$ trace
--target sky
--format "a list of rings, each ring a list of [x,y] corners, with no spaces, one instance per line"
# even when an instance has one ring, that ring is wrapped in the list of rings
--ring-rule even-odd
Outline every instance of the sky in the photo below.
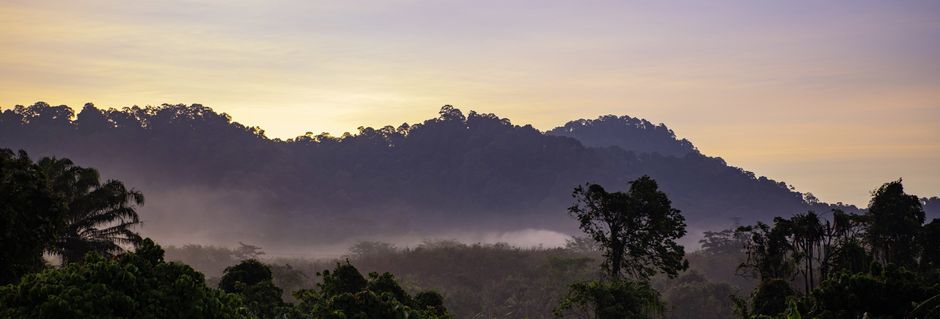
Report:
[[[546,131],[571,120],[609,114],[634,116],[665,124],[695,144],[703,153],[724,158],[728,163],[788,183],[825,201],[866,205],[872,188],[903,176],[908,192],[927,197],[940,194],[940,1],[798,1],[731,0],[715,1],[444,1],[440,0],[326,1],[87,1],[1,0],[0,11],[0,109],[42,101],[79,108],[88,101],[102,108],[198,102],[230,115],[241,124],[263,127],[269,137],[288,138],[311,132],[343,133],[364,126],[412,123],[432,118],[443,104],[499,115]]]

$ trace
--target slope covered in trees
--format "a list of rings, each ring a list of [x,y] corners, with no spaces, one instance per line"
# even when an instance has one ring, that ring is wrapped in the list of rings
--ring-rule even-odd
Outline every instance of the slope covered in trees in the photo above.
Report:
[[[545,132],[552,135],[572,137],[578,140],[586,146],[597,147],[617,146],[625,150],[629,150],[639,153],[657,153],[662,155],[679,157],[698,152],[691,142],[685,139],[678,139],[673,131],[663,124],[656,125],[646,120],[627,116],[606,115],[594,120],[583,119],[569,122],[562,126]]]
[[[360,127],[358,132],[338,137],[311,133],[288,140],[268,139],[260,128],[234,123],[230,117],[201,105],[169,105],[101,110],[89,104],[76,114],[70,107],[40,103],[4,110],[0,116],[0,147],[28,150],[32,155],[68,157],[83,165],[98,167],[104,176],[118,176],[148,195],[143,232],[158,238],[190,236],[190,240],[251,241],[262,243],[290,242],[298,239],[335,240],[361,236],[445,233],[459,226],[463,231],[538,228],[575,233],[565,213],[572,186],[588,182],[619,186],[643,174],[655,178],[686,217],[690,232],[727,225],[733,217],[749,221],[810,209],[829,211],[829,204],[805,201],[803,195],[778,182],[726,164],[721,158],[702,156],[688,141],[678,140],[667,127],[632,118],[608,116],[589,121],[575,121],[545,134],[528,125],[516,125],[494,114],[467,113],[446,105],[438,117],[416,124],[377,128]]]

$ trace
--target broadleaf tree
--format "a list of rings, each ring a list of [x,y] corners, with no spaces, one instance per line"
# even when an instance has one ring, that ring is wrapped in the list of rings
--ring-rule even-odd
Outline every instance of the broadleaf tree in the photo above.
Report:
[[[577,187],[573,193],[576,203],[568,210],[580,223],[580,229],[600,244],[605,256],[604,268],[609,276],[616,280],[625,274],[644,281],[659,271],[673,277],[686,268],[687,263],[684,258],[684,248],[675,241],[686,234],[684,218],[679,210],[672,207],[667,195],[658,189],[656,181],[646,175],[631,182],[628,192],[608,192],[601,185],[591,184]]]

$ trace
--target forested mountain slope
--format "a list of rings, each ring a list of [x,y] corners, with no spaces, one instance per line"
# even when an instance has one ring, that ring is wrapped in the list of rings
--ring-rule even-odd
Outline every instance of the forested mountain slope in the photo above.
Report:
[[[736,217],[745,222],[814,209],[824,213],[831,208],[826,203],[807,203],[801,194],[781,183],[726,164],[721,158],[701,155],[688,140],[678,140],[667,127],[628,117],[605,116],[595,120],[578,120],[544,133],[528,125],[521,126],[492,114],[467,113],[446,105],[438,117],[416,124],[377,128],[361,127],[358,132],[338,137],[309,134],[287,140],[269,139],[260,128],[245,126],[202,105],[169,105],[101,110],[87,104],[77,115],[70,107],[38,104],[5,110],[0,115],[0,147],[27,150],[35,157],[50,155],[71,158],[80,165],[98,167],[105,176],[122,180],[148,195],[148,204],[141,209],[146,234],[226,241],[289,242],[297,239],[335,241],[361,236],[442,234],[451,231],[499,231],[534,228],[574,233],[576,224],[566,213],[574,186],[588,182],[600,183],[612,189],[625,189],[626,181],[645,174],[652,176],[686,217],[691,231],[727,226]]]
[[[672,130],[662,124],[656,125],[646,120],[625,116],[606,115],[594,120],[581,119],[567,123],[563,126],[550,130],[545,134],[571,137],[577,139],[583,144],[590,147],[598,147],[615,146],[638,153],[657,153],[663,155],[681,157],[690,154],[699,154],[698,150],[686,139],[678,139]]]

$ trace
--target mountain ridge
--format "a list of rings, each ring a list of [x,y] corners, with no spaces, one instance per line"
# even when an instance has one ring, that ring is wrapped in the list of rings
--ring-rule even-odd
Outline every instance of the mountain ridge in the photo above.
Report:
[[[151,199],[143,211],[153,231],[239,239],[254,236],[257,241],[302,239],[325,240],[380,234],[419,234],[448,229],[511,230],[529,226],[576,234],[575,223],[565,214],[573,187],[592,181],[616,190],[625,188],[629,179],[650,174],[684,213],[692,229],[711,229],[810,210],[826,213],[833,208],[857,211],[855,206],[811,202],[785,184],[727,164],[722,158],[702,155],[689,141],[677,138],[667,126],[627,116],[603,116],[593,120],[577,120],[545,132],[490,114],[462,111],[449,105],[442,107],[438,117],[419,123],[377,128],[366,127],[339,137],[308,134],[285,140],[267,138],[261,128],[241,125],[226,114],[198,104],[100,110],[89,103],[76,115],[71,108],[38,103],[28,107],[20,106],[0,112],[0,147],[26,149],[35,157],[49,155],[73,158],[79,165],[97,167],[103,174],[139,188]],[[253,225],[229,224],[233,216],[255,217]],[[189,226],[172,225],[180,218],[190,218]]]

